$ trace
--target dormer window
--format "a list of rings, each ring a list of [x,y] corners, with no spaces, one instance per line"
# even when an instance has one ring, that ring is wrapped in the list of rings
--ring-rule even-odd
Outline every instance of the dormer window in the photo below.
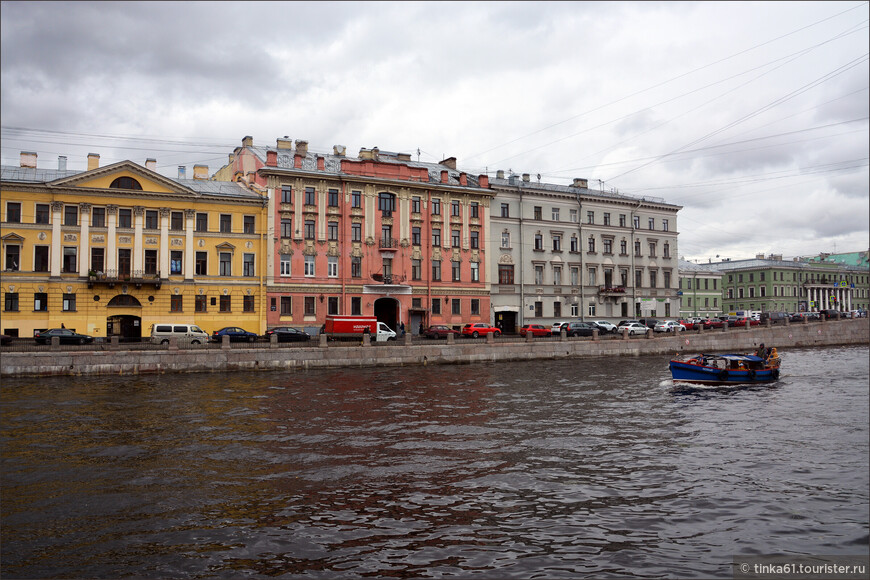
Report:
[[[120,177],[116,179],[111,183],[110,188],[124,189],[131,190],[142,190],[142,188],[138,181],[130,177]]]

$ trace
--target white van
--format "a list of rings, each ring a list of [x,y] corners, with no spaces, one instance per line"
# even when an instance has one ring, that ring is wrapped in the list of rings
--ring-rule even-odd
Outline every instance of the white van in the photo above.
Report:
[[[151,326],[151,342],[154,344],[169,344],[170,338],[175,337],[179,345],[186,344],[197,345],[209,343],[209,334],[204,331],[195,324],[171,323],[158,323]]]

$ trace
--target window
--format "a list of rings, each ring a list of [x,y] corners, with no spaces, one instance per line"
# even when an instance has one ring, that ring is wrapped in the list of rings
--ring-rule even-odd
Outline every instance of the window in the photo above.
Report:
[[[315,296],[304,296],[304,315],[309,316],[313,316],[316,314],[315,305]]]
[[[195,295],[195,312],[200,313],[207,312],[207,296],[203,295]]]
[[[362,276],[361,271],[361,257],[351,257],[351,274],[352,278],[359,278]]]
[[[117,227],[122,228],[132,228],[132,209],[118,209],[118,222]]]
[[[535,285],[543,285],[543,270],[544,270],[542,265],[535,265]]]
[[[431,311],[433,315],[440,315],[441,313],[441,301],[437,298],[433,298],[431,306]]]
[[[635,273],[635,287],[639,287],[638,288],[642,287],[642,272],[644,272],[640,269],[637,269]]]
[[[62,301],[62,311],[76,311],[76,294],[63,294]]]
[[[19,311],[19,294],[16,292],[5,292],[4,307],[4,311]]]
[[[451,233],[451,246],[454,248],[459,248],[460,246],[460,231],[458,230],[452,230]]]
[[[499,284],[507,284],[509,285],[514,284],[514,265],[501,265],[501,263],[498,267],[499,280]]]
[[[120,177],[116,179],[110,184],[110,188],[114,188],[134,190],[142,190],[142,188],[138,181],[130,177],[126,176],[124,177]]]
[[[380,192],[378,195],[378,208],[382,213],[382,217],[390,217],[395,209],[395,195],[385,192]]]
[[[587,211],[587,224],[593,224],[595,223],[594,216],[594,211]]]
[[[73,273],[77,271],[76,263],[77,253],[77,247],[63,247],[63,253],[62,272],[67,273]]]
[[[578,252],[579,250],[579,240],[576,235],[572,235],[570,239],[570,251],[573,252]]]
[[[352,208],[361,208],[361,192],[357,190],[351,192],[351,204]]]
[[[412,280],[421,280],[422,273],[421,260],[417,259],[411,259],[411,274]]]
[[[393,247],[392,232],[392,226],[385,223],[382,227],[381,247],[386,248]]]
[[[553,316],[559,318],[557,317],[561,317],[561,303],[558,299],[553,302]]]
[[[656,244],[655,242],[651,242],[647,245],[649,245],[649,257],[656,257]]]
[[[619,219],[619,226],[622,227],[626,227],[626,215],[624,214],[620,214]]]
[[[441,228],[432,228],[432,245],[437,247],[441,245]]]
[[[668,241],[663,244],[663,257],[665,258],[669,258],[670,256],[669,245]]]
[[[669,271],[665,271],[664,270],[663,275],[664,288],[670,288],[671,284],[671,272]]]
[[[474,249],[478,249],[479,247],[479,232],[475,231],[471,231],[470,234],[470,248]]]
[[[597,284],[596,276],[597,272],[597,268],[589,268],[588,271],[588,281],[589,285],[594,286]]]
[[[571,281],[571,285],[575,286],[579,285],[579,268],[577,267],[571,267],[570,271]]]
[[[219,252],[219,276],[232,276],[232,253],[228,252]]]
[[[151,275],[153,276],[157,274],[157,250],[145,250],[144,255],[144,273],[147,275]]]
[[[533,219],[537,220],[541,220],[542,218],[542,207],[538,206],[534,206],[533,209]]]
[[[304,256],[304,276],[311,277],[315,276],[315,256]]]
[[[505,203],[502,203],[500,207],[500,216],[504,218],[509,218],[510,216],[509,208],[509,204]]]
[[[158,219],[159,215],[156,210],[146,210],[145,215],[145,221],[144,228],[147,229],[154,230],[158,229],[159,225]]]
[[[391,283],[392,273],[392,265],[393,259],[385,256],[382,260],[382,271],[385,283]]]
[[[469,206],[470,212],[470,217],[473,218],[478,218],[479,216],[479,206],[478,202],[471,202]]]
[[[357,316],[361,315],[361,307],[362,301],[361,297],[351,297],[351,315]]]
[[[285,277],[291,276],[291,255],[287,254],[281,254],[280,259],[280,276]]]
[[[606,254],[612,254],[612,240],[608,239],[604,239],[603,242],[603,252]]]
[[[471,299],[470,301],[471,311],[471,315],[476,316],[480,316],[480,299]]]
[[[461,315],[461,299],[455,298],[451,300],[451,310],[453,315]]]
[[[49,246],[34,246],[34,272],[47,272],[49,269]]]
[[[219,311],[222,313],[227,313],[231,312],[231,295],[221,295],[219,298]]]
[[[543,302],[537,300],[534,304],[534,309],[535,317],[542,317],[543,315]]]
[[[361,242],[361,223],[352,223],[351,225],[352,241],[355,242]]]
[[[179,211],[172,211],[170,217],[170,230],[176,231],[180,231],[184,229],[184,220],[183,213]]]
[[[339,227],[338,222],[330,221],[332,222],[328,222],[328,228],[327,226],[328,236],[328,241],[338,241],[338,231]]]
[[[255,296],[243,296],[243,312],[255,312]]]
[[[47,204],[36,204],[35,213],[35,223],[40,224],[48,224],[50,221],[50,206]],[[103,208],[95,208],[98,209],[103,209],[103,216],[105,211]]]
[[[635,241],[634,246],[634,253],[636,257],[641,257],[641,242],[639,241]]]
[[[280,224],[280,237],[287,239],[291,239],[293,234],[292,229],[292,219],[281,219]]]
[[[571,306],[570,310],[571,314],[571,317],[578,317],[579,315],[579,305],[575,303],[572,303]]]
[[[328,207],[339,207],[339,193],[337,189],[328,189]]]
[[[64,205],[64,226],[74,226],[78,225],[78,206],[72,205]]]
[[[662,230],[667,232],[669,229],[668,221],[667,219],[663,219],[662,222]]]
[[[432,260],[432,281],[441,281],[441,260]]]
[[[562,285],[562,280],[561,276],[562,272],[561,266],[553,266],[553,285]]]
[[[640,227],[640,220],[639,216],[633,216],[633,225],[634,229],[639,229]]]
[[[451,261],[452,277],[452,281],[461,281],[461,262],[457,261]]]
[[[48,293],[34,293],[34,311],[48,311]]]
[[[590,236],[588,240],[588,252],[593,253],[596,251],[595,237]]]
[[[105,227],[105,208],[101,207],[93,207],[91,210],[91,227]],[[41,222],[37,221],[37,223],[49,223],[47,222]],[[37,206],[37,212],[39,207]],[[39,216],[36,217],[39,219]],[[45,206],[46,208],[49,206]]]
[[[569,218],[572,223],[577,223],[578,221],[578,210],[576,209],[570,209],[569,212]]]
[[[648,228],[649,230],[653,230],[655,229],[654,224],[654,218],[650,217],[652,218],[648,218]]]
[[[315,239],[315,220],[304,220],[304,239],[311,240]]]
[[[330,296],[327,300],[327,315],[339,315],[339,301],[338,297]]]
[[[316,193],[314,187],[305,187],[304,192],[304,204],[307,205],[312,206],[316,205]]]
[[[417,226],[413,226],[412,231],[411,242],[413,246],[421,246],[421,228]]]
[[[534,241],[534,250],[542,251],[543,249],[543,239],[541,234],[535,234]]]
[[[603,222],[605,226],[610,226],[611,224],[611,215],[608,211],[603,214]]]
[[[178,275],[183,273],[182,266],[183,251],[170,251],[170,274],[174,274]]]
[[[231,233],[232,229],[232,216],[229,214],[221,214],[219,220],[219,228],[221,233]]]
[[[419,196],[411,197],[411,209],[412,213],[421,213],[421,199]]]
[[[248,234],[255,234],[255,216],[251,215],[243,215],[243,233]]]
[[[457,200],[452,200],[451,203],[451,216],[456,217],[460,217],[461,215],[460,202]]]
[[[561,235],[555,233],[552,237],[552,247],[554,252],[561,252]]]
[[[501,242],[501,247],[504,248],[510,248],[511,246],[511,237],[509,232],[504,232],[502,233]]]
[[[183,312],[183,295],[170,295],[170,312]]]
[[[431,214],[434,215],[440,215],[441,213],[440,199],[436,198],[433,198],[431,202]]]
[[[292,316],[292,296],[282,296],[280,302],[280,314],[283,316]]]
[[[131,273],[132,262],[131,257],[131,250],[129,249],[123,248],[118,250],[118,274],[123,275],[130,275]]]
[[[556,222],[560,221],[560,209],[558,208],[552,208],[551,213],[552,217],[552,221]]]
[[[255,277],[255,255],[251,253],[244,253],[243,256],[243,276],[248,277]]]
[[[19,271],[20,267],[20,246],[16,245],[8,245],[7,243],[5,250],[5,269],[8,271]]]
[[[281,193],[281,203],[293,204],[292,187],[288,186],[282,186]]]
[[[650,287],[653,288],[657,288],[657,271],[655,270],[650,270],[649,275],[650,283]]]
[[[327,271],[327,276],[333,278],[338,277],[338,257],[334,256],[328,256]]]
[[[596,316],[596,304],[592,303],[590,303],[588,309],[588,315],[592,317]]]

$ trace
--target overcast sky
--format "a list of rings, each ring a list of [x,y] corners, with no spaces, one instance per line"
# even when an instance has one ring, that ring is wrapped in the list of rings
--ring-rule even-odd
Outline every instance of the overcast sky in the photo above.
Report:
[[[431,163],[453,155],[462,171],[493,174],[498,169],[541,176],[543,182],[566,184],[576,177],[588,178],[591,187],[659,198],[678,206],[679,255],[692,260],[738,259],[773,253],[788,256],[867,250],[870,245],[868,94],[868,2],[490,2],[434,3],[303,2],[154,2],[2,2],[2,163],[18,165],[20,151],[37,151],[40,167],[57,167],[57,156],[67,155],[69,169],[85,169],[87,152],[99,153],[103,165],[126,159],[141,163],[156,157],[159,173],[175,177],[179,165],[207,164],[213,173],[247,134],[259,145],[274,146],[277,137],[308,140],[311,152],[329,152],[339,143],[354,157],[362,147],[409,153]]]

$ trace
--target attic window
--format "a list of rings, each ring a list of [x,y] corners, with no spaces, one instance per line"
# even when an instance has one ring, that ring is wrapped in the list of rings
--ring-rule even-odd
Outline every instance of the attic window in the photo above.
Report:
[[[111,182],[110,188],[126,189],[131,190],[142,190],[142,188],[138,181],[130,177],[120,177]]]

